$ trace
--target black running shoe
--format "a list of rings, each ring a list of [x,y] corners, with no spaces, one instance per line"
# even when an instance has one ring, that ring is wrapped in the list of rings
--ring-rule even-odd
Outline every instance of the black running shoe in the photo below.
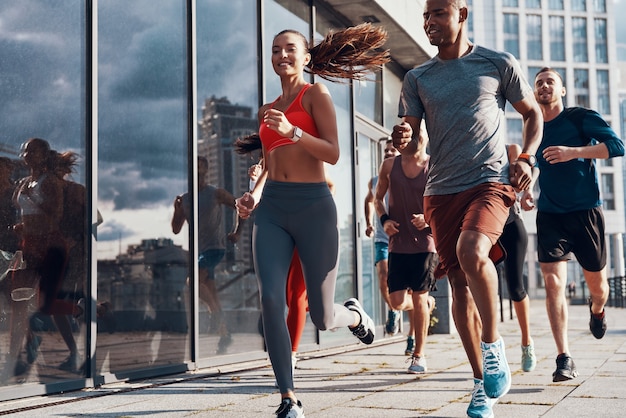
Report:
[[[553,382],[558,382],[567,381],[572,379],[578,376],[578,371],[577,373],[576,367],[572,358],[564,353],[557,356],[556,361],[557,368],[553,374]]]
[[[604,308],[602,314],[602,318],[598,318],[592,313],[591,309],[592,303],[591,298],[589,298],[590,321],[589,324],[590,330],[593,335],[596,339],[602,339],[605,334],[607,327],[607,325]]]
[[[299,400],[296,404],[291,398],[284,398],[279,407],[275,412],[277,418],[304,418],[304,414],[302,404]]]

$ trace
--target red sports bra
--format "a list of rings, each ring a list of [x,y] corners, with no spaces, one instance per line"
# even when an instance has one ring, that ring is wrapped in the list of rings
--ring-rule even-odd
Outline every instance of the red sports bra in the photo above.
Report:
[[[300,127],[305,132],[318,138],[319,134],[315,122],[311,116],[305,110],[302,105],[302,98],[304,94],[312,85],[307,83],[301,90],[293,101],[284,112],[285,115],[292,125]],[[283,137],[277,132],[269,128],[265,124],[261,124],[259,131],[259,135],[267,153],[278,147],[296,144],[289,138]],[[274,104],[281,98],[279,96],[269,107],[273,108]]]

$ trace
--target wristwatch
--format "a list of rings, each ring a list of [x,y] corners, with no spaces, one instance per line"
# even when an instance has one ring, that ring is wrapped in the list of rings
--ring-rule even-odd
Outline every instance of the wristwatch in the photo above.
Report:
[[[294,143],[299,141],[301,138],[303,134],[303,132],[301,128],[297,126],[294,126],[294,130],[293,135],[291,139]]]
[[[517,161],[522,161],[527,163],[532,167],[534,167],[537,162],[536,157],[537,156],[526,153],[521,153],[518,157]]]

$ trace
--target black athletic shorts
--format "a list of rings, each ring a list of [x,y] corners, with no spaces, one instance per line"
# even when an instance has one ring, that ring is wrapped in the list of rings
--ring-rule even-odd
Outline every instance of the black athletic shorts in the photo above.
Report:
[[[425,253],[407,254],[390,252],[388,263],[388,283],[389,293],[402,290],[410,289],[414,291],[430,291],[435,289],[436,281],[434,274],[435,269],[438,265],[439,259],[437,253]]]
[[[605,237],[605,227],[602,209],[598,206],[592,209],[567,213],[554,213],[538,212],[536,219],[538,246],[538,261],[546,263],[569,260],[571,259],[570,253],[573,253],[583,269],[593,272],[600,271],[605,267],[607,260]]]

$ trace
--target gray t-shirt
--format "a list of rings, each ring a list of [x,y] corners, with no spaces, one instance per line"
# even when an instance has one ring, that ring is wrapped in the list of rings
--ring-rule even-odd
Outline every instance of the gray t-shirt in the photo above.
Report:
[[[495,51],[475,45],[470,53],[458,59],[442,60],[436,56],[425,63],[411,70],[405,75],[399,105],[399,116],[424,117],[429,137],[430,169],[425,195],[441,195],[458,193],[487,182],[497,182],[509,184],[505,132],[503,128],[505,102],[515,103],[533,94],[532,88],[528,84],[516,59],[509,53]]]

